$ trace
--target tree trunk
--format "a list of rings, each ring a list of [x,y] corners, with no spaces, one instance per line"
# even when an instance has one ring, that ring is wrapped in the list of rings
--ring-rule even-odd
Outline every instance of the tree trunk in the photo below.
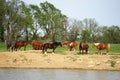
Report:
[[[11,25],[12,24],[8,23],[7,30],[7,40],[12,40],[12,34],[11,29]]]
[[[4,42],[4,28],[2,23],[2,19],[0,17],[0,41]]]

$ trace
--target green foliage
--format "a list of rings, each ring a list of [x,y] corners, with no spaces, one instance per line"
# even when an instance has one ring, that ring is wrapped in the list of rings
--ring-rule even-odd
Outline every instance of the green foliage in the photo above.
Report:
[[[115,67],[116,61],[111,60],[110,63],[111,63],[111,67]]]
[[[81,34],[82,38],[82,41],[85,42],[90,42],[91,41],[90,32],[87,30],[83,30]]]
[[[106,27],[102,27],[104,28],[103,33],[103,40],[104,42],[115,43],[120,43],[120,27],[116,26],[112,26],[107,28]]]

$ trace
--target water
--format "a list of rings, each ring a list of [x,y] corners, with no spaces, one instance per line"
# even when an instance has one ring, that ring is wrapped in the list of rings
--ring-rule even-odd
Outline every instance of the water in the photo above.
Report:
[[[0,69],[0,80],[120,80],[120,71],[102,71],[86,70],[74,70],[58,69]]]

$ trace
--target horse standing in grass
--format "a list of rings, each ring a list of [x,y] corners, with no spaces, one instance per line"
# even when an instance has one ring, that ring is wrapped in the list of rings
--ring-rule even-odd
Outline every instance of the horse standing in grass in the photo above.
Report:
[[[75,42],[68,41],[63,42],[62,44],[67,46],[68,50],[71,51],[74,49],[75,51],[77,48],[77,44],[78,46],[77,42],[73,41]]]
[[[24,50],[26,50],[26,46],[31,42],[28,41],[16,41],[14,47],[14,48],[16,51],[22,47],[24,47]]]
[[[7,49],[8,50],[13,52],[15,44],[15,41],[11,40],[5,40],[5,42]]]
[[[102,54],[101,51],[101,50],[106,49],[106,54],[108,54],[110,48],[110,44],[106,43],[107,44],[99,43],[92,43],[92,47],[96,47],[98,50],[98,54]]]
[[[80,53],[84,53],[84,50],[87,55],[88,51],[89,45],[85,43],[81,42],[80,41],[79,47]]]
[[[45,53],[47,53],[47,49],[53,49],[52,53],[54,54],[55,53],[55,49],[59,46],[61,46],[62,48],[62,46],[61,42],[55,42],[51,43],[45,43],[43,46],[43,53],[47,54]]]
[[[42,50],[44,43],[40,41],[33,41],[31,44],[34,50]]]

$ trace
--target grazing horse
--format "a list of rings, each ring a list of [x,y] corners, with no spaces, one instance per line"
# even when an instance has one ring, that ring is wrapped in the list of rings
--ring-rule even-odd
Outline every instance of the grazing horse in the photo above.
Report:
[[[88,52],[88,48],[89,48],[88,44],[81,42],[80,41],[79,48],[80,52],[83,53],[85,49],[86,55]]]
[[[42,50],[44,43],[39,41],[35,41],[31,43],[32,46],[34,50]]]
[[[74,50],[78,49],[77,48],[77,42],[66,41],[61,44],[66,45],[69,51],[72,51],[74,47]]]
[[[62,48],[62,46],[61,42],[55,42],[51,43],[45,43],[43,47],[43,54],[45,51],[45,55],[46,53],[48,48],[51,49],[53,49],[52,53],[54,54],[55,50],[58,46],[61,46]]]
[[[110,48],[110,44],[106,43],[107,44],[99,43],[92,43],[92,47],[96,47],[98,50],[98,54],[102,54],[101,51],[101,50],[106,49],[106,54],[108,54]]]
[[[24,50],[26,50],[26,47],[29,43],[29,41],[16,41],[14,47],[14,48],[16,51],[22,47],[24,47]]]

